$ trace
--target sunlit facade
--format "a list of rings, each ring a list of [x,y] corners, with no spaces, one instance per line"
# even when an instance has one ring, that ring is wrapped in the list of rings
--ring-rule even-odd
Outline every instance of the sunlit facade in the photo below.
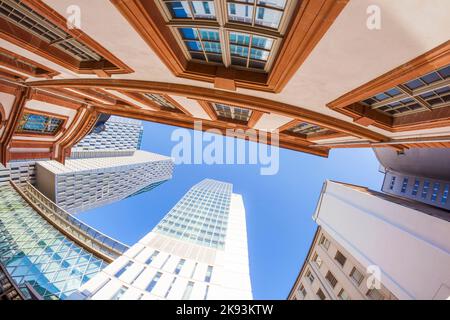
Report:
[[[110,300],[149,300],[174,299],[191,300],[252,299],[247,246],[245,210],[241,196],[233,193],[231,184],[213,180],[206,179],[191,188],[185,195],[164,217],[154,229],[109,266],[101,273],[83,286],[70,298],[77,299]]]

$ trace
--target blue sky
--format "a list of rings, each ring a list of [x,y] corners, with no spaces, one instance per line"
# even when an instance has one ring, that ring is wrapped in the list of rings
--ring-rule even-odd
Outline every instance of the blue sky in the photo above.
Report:
[[[324,180],[328,179],[363,185],[375,190],[380,190],[383,176],[378,171],[378,163],[371,149],[336,149],[331,151],[328,159],[289,150],[280,149],[279,173],[271,176],[261,176],[259,165],[190,165],[182,164],[175,167],[173,179],[151,191],[116,203],[79,214],[78,217],[103,232],[131,246],[149,232],[186,192],[190,187],[205,178],[210,178],[233,183],[233,192],[242,194],[246,211],[250,267],[254,299],[285,299],[297,275],[311,243],[316,226],[311,217],[316,205]],[[148,122],[144,122],[144,133],[141,149],[169,156],[176,142],[171,141],[171,135],[175,127]]]

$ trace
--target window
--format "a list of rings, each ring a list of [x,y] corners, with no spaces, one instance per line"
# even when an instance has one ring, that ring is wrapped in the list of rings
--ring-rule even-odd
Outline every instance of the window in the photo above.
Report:
[[[169,287],[166,292],[164,297],[167,298],[177,278],[175,277],[174,277]]]
[[[29,113],[24,113],[20,121],[16,130],[17,133],[47,134],[56,134],[59,130],[63,122],[62,119],[41,115]]]
[[[128,287],[124,286],[123,286],[112,296],[111,300],[119,300],[126,291],[127,291]]]
[[[174,110],[178,110],[178,108],[170,101],[165,97],[163,95],[147,93],[144,93],[144,96],[157,104],[162,108]]]
[[[222,104],[218,103],[214,103],[213,106],[219,118],[223,118],[235,120],[237,121],[248,122],[252,113],[252,111],[248,109],[241,108]]]
[[[447,202],[449,191],[450,185],[448,184],[447,183],[444,187],[444,190],[442,195],[441,202],[442,204],[446,204]]]
[[[338,295],[338,298],[341,300],[351,300],[347,293],[343,290],[345,289],[341,289]]]
[[[156,272],[155,276],[153,278],[148,286],[147,285],[146,291],[151,293],[151,292],[159,280],[161,278],[162,274],[161,272]]]
[[[181,269],[185,262],[185,259],[181,259],[177,265],[174,272],[177,276],[180,273]]]
[[[312,124],[305,122],[303,122],[293,127],[288,129],[287,131],[292,133],[304,135],[313,134],[327,131],[328,130],[317,125]]]
[[[334,258],[341,266],[342,267],[344,266],[346,261],[346,257],[339,251],[337,251],[335,256]]]
[[[304,299],[306,297],[307,293],[303,285],[304,284],[300,284],[297,290],[299,295],[300,295],[301,299]]]
[[[260,0],[250,1],[227,1],[226,11],[221,5],[215,6],[213,1],[163,1],[163,6],[168,13],[168,19],[174,22],[184,20],[185,27],[177,26],[171,28],[175,35],[183,44],[191,60],[207,63],[223,65],[227,67],[243,68],[266,72],[270,67],[270,62],[275,57],[279,42],[281,42],[284,31],[282,24],[284,18],[285,8],[294,6],[284,1],[264,1]],[[253,30],[247,26],[253,26],[260,27]],[[225,20],[216,18],[219,16],[225,17]],[[204,25],[209,20],[209,26]],[[228,44],[221,47],[224,42]]]
[[[319,269],[320,268],[322,264],[322,259],[317,255],[319,254],[315,253],[313,260],[317,265]]]
[[[440,184],[436,182],[436,183],[433,184],[433,190],[431,198],[431,201],[435,202],[440,188]]]
[[[205,277],[205,282],[210,282],[211,280],[211,279],[213,268],[212,266],[208,266],[207,271]]]
[[[125,266],[122,267],[115,275],[116,277],[120,277],[127,269],[133,265],[133,262],[132,261],[128,261]]]
[[[209,285],[207,285],[206,288],[203,300],[207,300],[207,298],[209,291]]]
[[[170,12],[173,19],[216,19],[215,13],[214,0],[202,1],[190,1],[165,1],[165,4]]]
[[[420,184],[420,181],[416,179],[413,187],[412,194],[414,196],[416,196],[417,195]]]
[[[335,287],[337,283],[337,279],[334,276],[330,271],[328,271],[325,277],[333,288]]]
[[[128,72],[132,71],[106,50],[96,43],[79,29],[74,32],[68,29],[64,17],[58,14],[51,8],[45,5],[39,5],[39,12],[35,10],[33,4],[28,4],[22,1],[16,0],[2,0],[0,3],[0,16],[9,26],[7,35],[14,39],[18,45],[38,54],[50,56],[64,66],[68,65],[77,72],[86,72],[88,69],[92,74],[94,69],[102,69],[109,72]]]
[[[391,189],[392,191],[395,184],[396,177],[394,175],[391,179],[390,185],[389,187],[390,191]]]
[[[408,179],[407,177],[403,179],[403,181],[401,191],[403,193],[405,193],[407,188],[408,183]]]
[[[353,268],[350,274],[350,277],[359,285],[361,284],[364,278],[364,275],[359,270],[354,267]]]
[[[421,195],[423,199],[426,199],[428,192],[430,183],[429,181],[425,181],[424,184],[422,191],[422,194]]]
[[[383,92],[361,102],[378,111],[392,116],[396,116],[420,112],[434,109],[439,107],[448,106],[450,99],[450,87],[447,80],[450,76],[450,66],[446,66],[432,72],[397,86],[387,91]]]
[[[187,300],[189,299],[194,286],[194,282],[190,281],[189,281],[186,287],[182,297],[182,300]]]
[[[159,251],[155,250],[152,254],[145,262],[145,264],[150,265],[154,258],[156,258],[156,257],[159,253]]]
[[[314,278],[314,276],[312,274],[310,270],[308,270],[305,275],[307,279],[308,278],[311,284],[312,282],[313,284]]]
[[[383,300],[385,299],[384,295],[379,291],[381,290],[375,289],[369,289],[366,295],[371,299],[374,300]]]
[[[326,300],[326,296],[325,295],[321,289],[320,287],[317,292],[317,295],[320,300]]]
[[[330,242],[323,234],[320,241],[320,245],[321,245],[327,250],[328,250],[330,245]]]

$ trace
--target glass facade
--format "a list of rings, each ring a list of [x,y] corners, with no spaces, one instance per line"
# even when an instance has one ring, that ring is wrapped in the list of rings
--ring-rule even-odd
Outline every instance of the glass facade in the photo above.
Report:
[[[304,122],[303,122],[287,130],[290,132],[297,134],[306,135],[311,134],[318,133],[328,130],[326,129],[316,125]]]
[[[190,189],[186,194],[171,210],[160,222],[154,229],[155,232],[213,248],[223,249],[225,245],[225,241],[232,190],[232,185],[227,183],[206,179]]]
[[[361,102],[371,108],[392,116],[396,116],[414,113],[429,110],[436,108],[449,106],[450,102],[450,87],[449,83],[450,73],[450,66],[446,66],[432,72],[397,86],[389,90],[382,92]]]
[[[0,259],[18,285],[23,286],[28,283],[45,299],[64,299],[104,268],[106,263],[77,245],[54,228],[27,204],[24,200],[10,185],[0,187]]]
[[[17,133],[26,133],[49,134],[53,134],[57,132],[61,126],[63,120],[58,118],[54,118],[43,115],[32,114],[30,113],[25,113],[22,117],[16,130]]]

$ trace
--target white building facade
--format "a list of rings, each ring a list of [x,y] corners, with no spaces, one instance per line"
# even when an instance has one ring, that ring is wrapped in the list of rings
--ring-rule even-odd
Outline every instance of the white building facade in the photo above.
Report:
[[[73,295],[72,299],[115,300],[123,299],[128,300],[190,299],[207,300],[242,299],[252,299],[252,294],[249,270],[245,210],[241,195],[232,193],[232,184],[206,179],[191,188],[187,193],[160,222],[153,230],[95,277],[80,288],[79,292]]]
[[[67,159],[64,165],[54,160],[48,161],[40,161],[36,163],[36,185],[39,190],[60,207],[73,214],[112,203],[157,186],[167,180],[172,178],[174,164],[171,158],[148,152],[137,150],[130,156],[75,159]]]
[[[365,277],[372,274],[367,270],[373,270],[374,265],[379,271],[379,279],[382,285],[398,299],[448,299],[450,295],[450,219],[448,211],[440,209],[418,202],[373,191],[366,188],[337,182],[326,181],[323,188],[316,211],[313,218],[324,232],[348,254],[357,261]],[[344,276],[351,277],[351,273]]]

